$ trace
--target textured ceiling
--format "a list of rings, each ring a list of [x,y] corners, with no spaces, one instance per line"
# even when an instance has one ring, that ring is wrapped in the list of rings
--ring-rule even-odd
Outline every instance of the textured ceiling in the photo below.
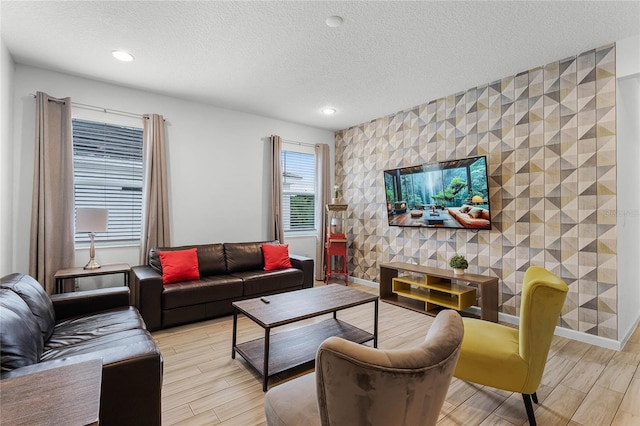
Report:
[[[1,35],[15,62],[48,69],[326,129],[342,129],[560,59],[640,33],[640,1],[506,2],[297,1],[279,2],[166,1],[158,2],[109,1],[1,1]],[[109,53],[116,48],[131,51],[137,59],[131,63],[116,62]],[[336,29],[325,26],[325,19],[333,14],[343,16],[344,24]],[[330,105],[338,110],[334,116],[323,116],[320,109]]]

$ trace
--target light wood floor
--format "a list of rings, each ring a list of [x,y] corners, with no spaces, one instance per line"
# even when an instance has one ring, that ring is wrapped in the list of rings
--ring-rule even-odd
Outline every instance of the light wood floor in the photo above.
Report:
[[[232,316],[222,318],[173,328],[153,333],[164,357],[164,380],[162,392],[163,425],[265,425],[261,379],[241,357],[231,358]],[[640,425],[640,327],[621,352],[615,351],[556,336],[553,341],[541,385],[537,393],[540,404],[533,407],[539,425]],[[439,425],[527,425],[525,409],[520,395],[468,383],[454,378],[440,416]],[[423,339],[434,318],[385,303],[380,303],[379,320],[379,348],[386,349],[408,347]],[[337,313],[337,317],[369,331],[373,330],[373,308],[368,304]],[[241,315],[238,322],[238,342],[263,337],[263,330]],[[287,377],[272,378],[269,385],[274,387],[280,381],[310,371],[308,367],[293,372]],[[377,290],[366,286],[351,284],[354,288],[377,293]]]

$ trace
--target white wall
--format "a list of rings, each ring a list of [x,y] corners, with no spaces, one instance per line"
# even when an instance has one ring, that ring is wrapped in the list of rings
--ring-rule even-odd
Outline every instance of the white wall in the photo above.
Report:
[[[14,69],[15,65],[4,43],[0,39],[0,170],[0,277],[12,272],[14,267],[14,257],[12,248],[14,236],[13,227],[13,187],[12,183],[13,167],[13,116],[13,99]]]
[[[616,66],[617,88],[616,98],[617,112],[617,167],[618,179],[617,201],[618,227],[618,341],[625,343],[640,319],[640,286],[638,282],[638,262],[640,255],[640,183],[640,35],[616,42]]]
[[[334,141],[333,132],[161,95],[17,64],[15,74],[15,152],[16,162],[14,190],[17,195],[16,219],[15,270],[28,271],[28,241],[31,204],[35,106],[35,99],[29,95],[41,90],[55,97],[71,97],[73,102],[137,113],[160,113],[166,118],[168,172],[172,245],[241,241],[252,241],[268,239],[269,183],[269,158],[268,139],[271,134],[277,134],[286,139],[311,143],[325,143],[330,145],[333,157]],[[96,261],[104,263],[127,262],[133,265],[138,264],[138,247],[125,248],[97,249]],[[115,121],[132,119],[74,108],[74,116]],[[76,253],[76,265],[81,266],[89,259],[85,249]],[[308,252],[315,253],[315,247]]]

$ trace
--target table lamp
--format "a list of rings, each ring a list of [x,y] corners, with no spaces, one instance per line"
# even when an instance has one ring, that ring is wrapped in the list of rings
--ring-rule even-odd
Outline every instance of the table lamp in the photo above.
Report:
[[[84,267],[85,270],[91,270],[100,268],[100,266],[95,260],[95,251],[94,238],[96,232],[106,232],[108,223],[108,209],[104,208],[77,208],[76,217],[76,233],[87,232],[90,234],[90,260]]]

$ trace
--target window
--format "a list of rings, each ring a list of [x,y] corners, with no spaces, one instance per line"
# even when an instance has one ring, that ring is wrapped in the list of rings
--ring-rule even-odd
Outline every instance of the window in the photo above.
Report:
[[[294,231],[315,230],[315,155],[308,153],[283,150],[281,156],[281,162],[283,174],[282,180],[283,194],[283,221],[284,231]]]
[[[142,214],[142,128],[137,128],[76,119],[72,119],[73,133],[74,181],[75,207],[97,207],[109,209],[108,232],[96,234],[96,242],[107,242],[117,244],[139,243],[140,238]],[[74,235],[76,244],[89,243],[89,234],[79,233]]]

